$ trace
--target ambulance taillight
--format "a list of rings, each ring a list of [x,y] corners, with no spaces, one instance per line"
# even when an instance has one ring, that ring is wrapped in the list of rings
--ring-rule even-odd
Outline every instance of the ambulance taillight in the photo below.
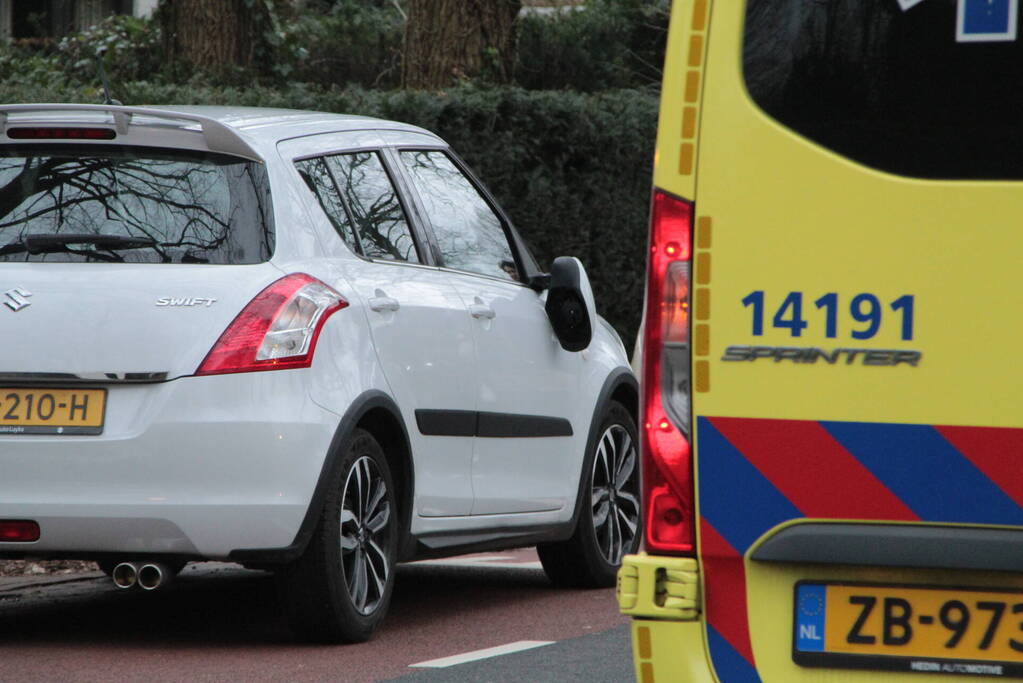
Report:
[[[690,278],[693,214],[693,205],[656,188],[653,193],[648,261],[642,373],[642,450],[647,550],[662,553],[691,554],[695,547],[694,514],[691,452],[690,361]]]

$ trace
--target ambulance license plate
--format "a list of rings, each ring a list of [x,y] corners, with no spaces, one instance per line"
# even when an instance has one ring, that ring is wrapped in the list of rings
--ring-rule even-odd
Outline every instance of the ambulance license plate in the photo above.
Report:
[[[890,670],[898,671],[1023,677],[1023,591],[990,589],[800,582],[795,587],[794,607],[793,659],[800,666]]]

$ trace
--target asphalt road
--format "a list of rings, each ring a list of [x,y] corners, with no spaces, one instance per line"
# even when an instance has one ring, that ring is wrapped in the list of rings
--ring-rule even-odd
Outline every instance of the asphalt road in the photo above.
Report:
[[[155,593],[116,590],[104,576],[96,574],[72,578],[0,580],[0,681],[140,681],[169,680],[208,681],[371,681],[396,679],[414,681],[628,681],[633,679],[627,621],[618,614],[612,590],[580,591],[553,589],[530,551],[514,551],[400,566],[389,616],[375,638],[366,644],[326,647],[294,643],[282,621],[271,576],[230,565],[190,565],[175,582]],[[493,648],[508,654],[478,653]]]

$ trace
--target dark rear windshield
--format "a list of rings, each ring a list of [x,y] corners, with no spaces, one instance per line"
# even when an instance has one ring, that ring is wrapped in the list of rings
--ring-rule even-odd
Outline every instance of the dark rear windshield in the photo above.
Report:
[[[844,156],[874,168],[907,176],[950,179],[1022,179],[1023,167],[1023,47],[1016,38],[1016,17],[1008,0],[748,0],[744,44],[744,75],[751,98],[773,118],[808,138]]]
[[[43,146],[0,147],[0,253],[0,262],[88,262],[254,264],[269,260],[274,248],[274,230],[268,178],[263,164],[222,155],[117,146]],[[33,244],[32,235],[99,235],[137,238],[145,246],[79,243],[57,244],[33,254],[17,245]]]

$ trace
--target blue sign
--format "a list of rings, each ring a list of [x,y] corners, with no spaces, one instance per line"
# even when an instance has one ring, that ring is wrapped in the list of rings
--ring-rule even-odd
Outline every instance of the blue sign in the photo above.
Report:
[[[957,42],[979,42],[1012,41],[1016,40],[1017,30],[1018,0],[958,0],[957,25]]]
[[[825,632],[826,600],[826,586],[814,584],[802,584],[797,587],[796,598],[796,648],[801,651],[808,652],[822,652],[825,648],[824,636]]]

